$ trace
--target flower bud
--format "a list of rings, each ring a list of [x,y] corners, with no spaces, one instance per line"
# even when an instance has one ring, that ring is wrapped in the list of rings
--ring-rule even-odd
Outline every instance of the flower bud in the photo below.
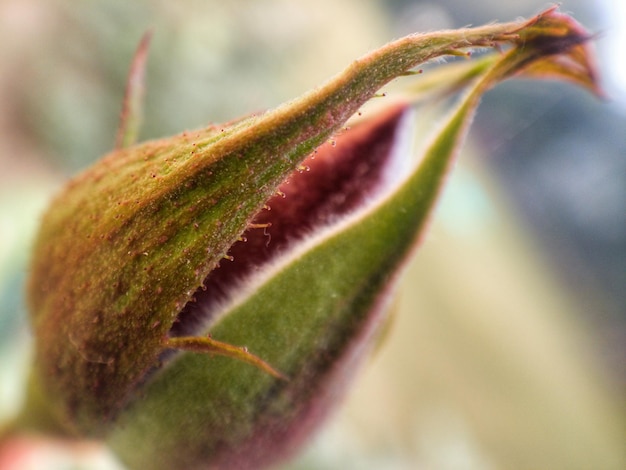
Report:
[[[394,279],[418,239],[482,93],[496,83],[534,65],[533,73],[571,78],[572,63],[578,65],[575,81],[593,83],[586,56],[577,49],[586,38],[568,19],[551,10],[529,21],[405,37],[363,57],[321,88],[266,114],[117,150],[72,180],[53,202],[45,216],[34,250],[29,293],[37,349],[33,385],[45,392],[50,414],[71,433],[104,436],[131,468],[257,468],[289,452],[306,437],[335,401],[379,329]],[[510,42],[514,47],[478,73],[477,81],[454,111],[418,166],[409,162],[410,106],[398,103],[328,140],[382,85],[428,59],[473,46],[489,46]],[[555,57],[572,59],[568,65],[557,67]]]

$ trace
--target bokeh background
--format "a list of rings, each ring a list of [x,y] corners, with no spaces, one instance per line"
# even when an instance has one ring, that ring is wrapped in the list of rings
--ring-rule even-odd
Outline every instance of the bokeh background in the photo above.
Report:
[[[498,87],[484,99],[469,141],[437,211],[431,231],[403,279],[395,321],[387,339],[362,373],[345,402],[301,456],[281,469],[626,469],[624,394],[626,382],[626,178],[626,9],[620,0],[564,0],[561,6],[598,35],[595,41],[607,100],[599,100],[563,83],[512,82]],[[168,135],[277,105],[324,81],[362,53],[404,34],[529,16],[547,6],[543,0],[442,0],[432,1],[404,0],[126,1],[0,0],[0,422],[10,416],[19,404],[30,348],[23,293],[30,241],[44,205],[65,180],[112,148],[129,62],[140,36],[150,28],[154,33],[148,68],[148,90],[142,139]],[[75,451],[52,443],[41,446],[34,469],[122,469],[112,456],[95,445]]]

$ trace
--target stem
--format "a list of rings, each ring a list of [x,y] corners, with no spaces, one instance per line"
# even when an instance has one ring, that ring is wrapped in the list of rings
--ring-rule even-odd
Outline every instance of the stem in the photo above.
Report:
[[[38,382],[36,374],[31,373],[27,384],[24,402],[18,414],[0,429],[0,443],[8,438],[23,433],[31,432],[42,433],[52,435],[59,437],[71,437],[72,435],[68,430],[56,416],[50,405],[49,397],[46,395],[45,390]]]

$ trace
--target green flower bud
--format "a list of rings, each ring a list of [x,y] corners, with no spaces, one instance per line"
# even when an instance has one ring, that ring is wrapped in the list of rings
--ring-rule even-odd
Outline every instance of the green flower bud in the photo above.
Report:
[[[45,214],[34,249],[29,294],[37,350],[32,389],[45,396],[47,412],[61,427],[74,434],[104,437],[132,468],[255,468],[274,461],[301,443],[333,404],[378,332],[396,275],[418,239],[482,93],[501,80],[522,71],[568,78],[593,87],[593,74],[581,45],[587,37],[571,20],[550,10],[527,22],[409,36],[368,54],[323,86],[275,110],[228,124],[117,150],[69,182]],[[417,165],[409,163],[410,106],[399,103],[328,140],[381,86],[424,61],[466,47],[512,44],[510,52],[491,58],[474,70],[475,82]]]

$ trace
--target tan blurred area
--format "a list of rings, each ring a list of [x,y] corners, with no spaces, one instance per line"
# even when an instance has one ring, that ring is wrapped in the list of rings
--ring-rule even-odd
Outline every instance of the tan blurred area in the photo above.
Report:
[[[590,310],[611,302],[594,289],[581,286],[585,301],[562,278],[531,230],[520,220],[507,189],[490,169],[478,140],[470,140],[434,217],[432,227],[399,285],[396,315],[385,342],[360,375],[344,404],[301,456],[281,469],[425,469],[429,470],[556,469],[626,469],[624,382],[608,345]],[[28,340],[22,284],[26,275],[29,242],[46,201],[67,177],[90,163],[112,148],[130,57],[143,32],[155,32],[148,67],[148,85],[143,138],[151,138],[230,119],[246,113],[274,106],[322,82],[366,51],[406,32],[401,28],[458,26],[437,2],[332,1],[138,1],[0,0],[0,420],[11,414],[20,400],[24,366],[28,359]],[[75,456],[72,449],[49,443],[24,467],[45,470],[60,468],[121,469],[105,449],[92,446]],[[504,20],[531,14],[546,6],[542,1],[517,2],[509,14],[497,6],[492,19]],[[413,16],[400,26],[392,19],[400,4]],[[515,126],[515,109],[509,110]]]

